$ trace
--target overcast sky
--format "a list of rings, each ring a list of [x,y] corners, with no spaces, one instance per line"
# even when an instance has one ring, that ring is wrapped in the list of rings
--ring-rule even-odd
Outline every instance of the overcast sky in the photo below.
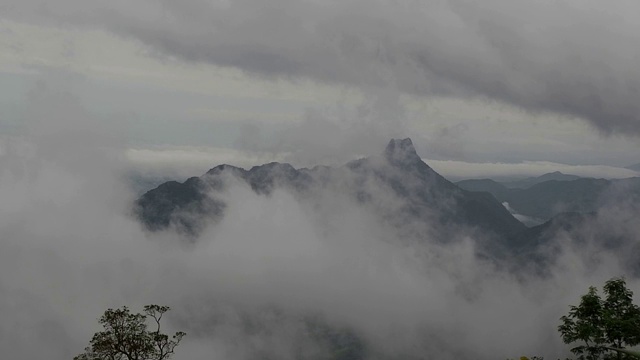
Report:
[[[273,160],[292,162],[296,165],[335,164],[381,151],[390,137],[412,137],[420,155],[436,169],[450,176],[469,176],[476,170],[486,176],[514,173],[533,175],[555,170],[607,177],[626,177],[636,173],[606,167],[640,163],[640,72],[636,71],[640,58],[640,5],[635,1],[604,2],[592,0],[535,1],[493,0],[480,2],[463,0],[405,1],[254,0],[116,1],[57,0],[0,0],[0,133],[4,138],[24,135],[30,126],[26,120],[31,99],[42,89],[62,91],[103,124],[130,158],[141,166],[181,166],[194,176],[221,161],[246,166]],[[491,163],[484,167],[468,163]]]

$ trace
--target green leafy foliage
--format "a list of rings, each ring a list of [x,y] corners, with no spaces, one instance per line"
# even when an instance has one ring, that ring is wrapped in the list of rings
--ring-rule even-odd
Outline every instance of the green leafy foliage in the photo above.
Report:
[[[603,305],[603,317],[606,343],[611,347],[622,349],[626,346],[632,346],[640,343],[640,308],[632,302],[633,293],[626,288],[624,279],[612,279],[605,284],[604,291],[607,297]]]
[[[571,349],[574,354],[578,355],[578,359],[594,360],[599,358],[601,353],[604,352],[603,346],[604,342],[603,325],[602,313],[603,313],[602,301],[596,290],[593,286],[589,288],[588,293],[582,296],[579,306],[570,306],[569,315],[560,317],[562,323],[558,328],[562,336],[563,341],[568,344],[576,342],[580,342],[581,344]]]
[[[626,286],[624,278],[615,278],[606,282],[604,289],[605,300],[600,297],[595,287],[590,287],[587,293],[581,297],[579,305],[570,307],[569,314],[560,318],[561,323],[558,328],[564,342],[568,344],[575,343],[579,344],[570,350],[577,355],[579,360],[616,359],[631,358],[628,352],[616,352],[612,353],[608,350],[617,349],[624,349],[629,346],[640,344],[640,308],[632,302],[633,293]]]
[[[175,348],[186,334],[182,332],[177,332],[171,337],[161,332],[160,322],[163,314],[170,310],[168,306],[148,305],[144,307],[144,314],[137,313],[133,314],[126,306],[119,309],[107,309],[98,322],[103,325],[104,331],[97,332],[92,338],[89,346],[85,348],[85,352],[75,357],[74,360],[168,360],[173,355]],[[149,317],[153,320],[156,329],[149,332],[147,324]]]
[[[636,358],[640,359],[640,352],[638,351],[634,351],[622,349],[613,348],[607,347],[608,350],[616,351],[616,352],[630,356],[632,358]]]

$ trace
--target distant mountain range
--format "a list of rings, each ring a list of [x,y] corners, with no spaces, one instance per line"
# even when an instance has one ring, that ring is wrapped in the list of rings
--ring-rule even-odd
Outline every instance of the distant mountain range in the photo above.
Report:
[[[548,247],[553,238],[592,221],[601,207],[616,201],[640,198],[640,178],[613,180],[582,178],[557,172],[523,180],[501,183],[489,179],[461,181],[455,184],[447,180],[422,161],[416,152],[411,139],[392,139],[382,154],[352,161],[340,167],[321,166],[297,169],[289,164],[276,162],[253,167],[248,170],[226,164],[214,167],[201,177],[192,177],[184,182],[168,181],[147,192],[136,201],[134,211],[141,223],[151,232],[172,229],[190,241],[197,241],[198,237],[207,226],[213,226],[224,218],[227,205],[222,194],[233,181],[249,186],[257,196],[268,196],[276,189],[288,191],[304,202],[327,191],[351,198],[357,205],[370,207],[381,221],[397,229],[398,239],[418,239],[427,237],[447,241],[455,236],[470,236],[477,239],[478,251],[491,258],[518,258],[543,263],[539,248]],[[621,235],[610,231],[597,235],[608,244],[619,244]],[[539,226],[527,227],[515,217],[539,218]],[[575,241],[596,235],[593,231],[589,233],[577,233]],[[388,201],[386,194],[394,194],[393,198],[401,201]]]
[[[499,182],[505,187],[510,188],[525,189],[537,184],[547,181],[555,180],[556,181],[567,181],[576,180],[580,178],[579,176],[573,175],[564,174],[558,171],[555,172],[547,173],[537,177],[531,177],[519,180]]]
[[[456,183],[459,187],[471,191],[478,191],[491,193],[500,202],[507,203],[515,213],[545,221],[561,213],[570,212],[588,213],[597,211],[603,205],[617,200],[621,197],[636,196],[640,195],[640,178],[633,178],[612,180],[588,178],[582,178],[555,172],[538,177],[505,184],[490,179],[464,180]],[[518,187],[508,187],[518,182]]]

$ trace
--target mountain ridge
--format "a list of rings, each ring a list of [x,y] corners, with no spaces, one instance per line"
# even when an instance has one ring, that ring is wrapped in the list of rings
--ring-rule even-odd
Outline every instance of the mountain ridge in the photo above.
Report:
[[[155,231],[173,228],[195,239],[207,224],[214,224],[223,218],[226,205],[214,192],[224,190],[227,177],[235,178],[249,185],[256,194],[267,196],[276,188],[299,194],[307,194],[312,187],[333,191],[332,184],[345,183],[347,194],[363,206],[367,204],[374,206],[384,219],[400,229],[408,219],[415,222],[434,221],[440,231],[462,227],[504,238],[525,229],[524,225],[517,220],[493,197],[464,190],[444,178],[425,163],[417,153],[410,138],[391,140],[381,154],[354,160],[338,167],[320,167],[296,169],[291,164],[274,162],[255,166],[248,170],[225,164],[215,166],[198,178],[191,178],[183,183],[173,182],[169,185],[163,184],[141,196],[135,203],[135,214],[148,230]],[[382,191],[388,191],[403,202],[397,209],[381,205],[380,194],[370,190],[371,186]]]
[[[580,176],[568,174],[565,174],[559,171],[554,171],[538,176],[534,177],[530,177],[518,180],[499,182],[504,186],[508,188],[525,189],[529,188],[540,183],[548,181],[571,181],[576,180],[581,178]]]

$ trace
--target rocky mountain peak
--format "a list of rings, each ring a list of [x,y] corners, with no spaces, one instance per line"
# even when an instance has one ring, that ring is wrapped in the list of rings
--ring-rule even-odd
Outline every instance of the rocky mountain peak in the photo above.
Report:
[[[230,165],[226,164],[222,164],[216,166],[208,171],[207,171],[206,175],[215,175],[220,174],[226,171],[236,172],[240,172],[244,171],[243,169]]]
[[[416,151],[410,138],[406,138],[404,139],[391,139],[386,148],[384,152],[384,156],[389,162],[394,163],[406,164],[421,160]]]

